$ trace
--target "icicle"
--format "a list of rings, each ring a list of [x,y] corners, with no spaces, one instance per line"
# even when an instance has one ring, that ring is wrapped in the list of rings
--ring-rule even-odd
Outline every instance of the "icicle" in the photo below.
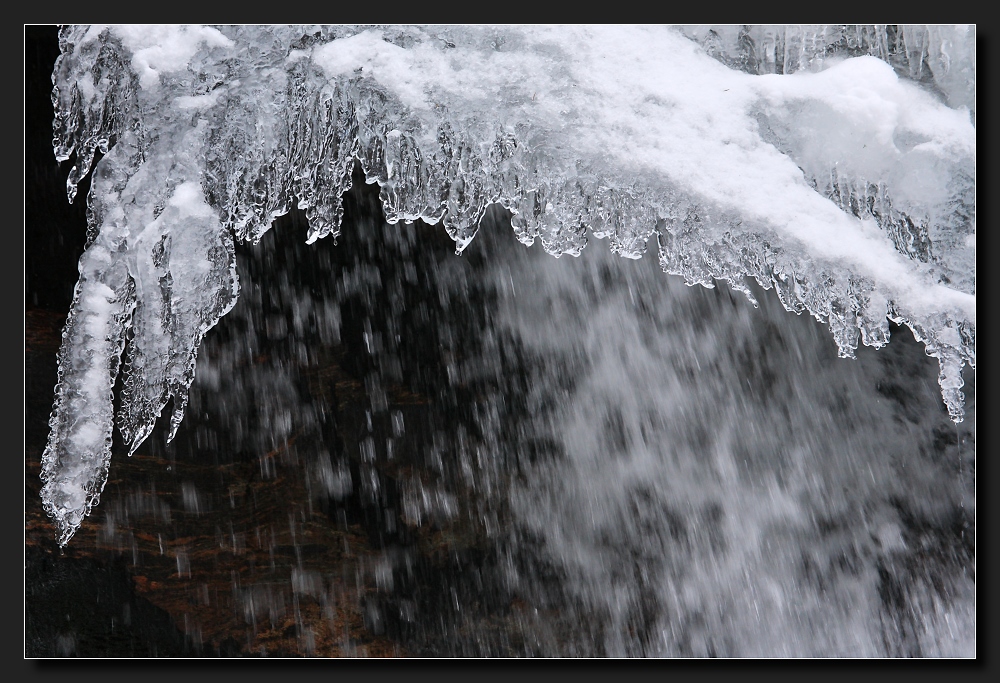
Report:
[[[41,493],[44,509],[56,524],[56,539],[61,546],[66,545],[85,517],[98,502],[106,481],[111,454],[113,426],[113,388],[117,378],[127,322],[134,303],[132,287],[124,263],[109,252],[104,245],[93,245],[81,259],[81,276],[74,293],[74,300],[65,326],[60,353],[55,405],[49,422],[50,434],[42,459],[41,477],[44,483]]]

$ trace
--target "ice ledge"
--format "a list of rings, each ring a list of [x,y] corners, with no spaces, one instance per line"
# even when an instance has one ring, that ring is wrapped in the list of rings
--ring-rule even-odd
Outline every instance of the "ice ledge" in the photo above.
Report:
[[[109,393],[124,349],[127,387],[118,419],[135,450],[172,396],[177,430],[201,338],[232,305],[237,293],[232,238],[254,242],[295,202],[307,212],[310,241],[337,234],[355,160],[379,190],[387,220],[441,222],[461,252],[473,239],[488,205],[496,202],[513,212],[513,230],[525,245],[538,240],[551,255],[578,255],[592,235],[626,258],[642,258],[652,239],[663,270],[708,287],[720,280],[749,295],[744,277],[775,291],[787,309],[828,323],[843,357],[852,357],[859,343],[879,347],[889,341],[888,319],[908,326],[939,362],[942,396],[954,421],[963,417],[961,368],[975,363],[975,295],[945,283],[975,283],[975,130],[967,115],[935,99],[873,57],[845,60],[829,68],[787,76],[756,76],[726,67],[674,28],[643,26],[401,27],[64,27],[54,77],[54,149],[59,160],[77,157],[68,185],[69,199],[101,150],[88,201],[91,239],[62,349],[50,440],[43,462],[47,510],[65,520],[59,541],[64,544],[98,497],[106,475],[111,401],[74,401],[85,392]],[[879,184],[890,212],[830,199],[816,179],[834,171]],[[922,260],[899,246],[883,216],[923,227]],[[111,277],[119,312],[95,305],[88,288]],[[108,329],[100,334],[74,331],[91,317]],[[71,434],[67,425],[92,424],[94,430]]]

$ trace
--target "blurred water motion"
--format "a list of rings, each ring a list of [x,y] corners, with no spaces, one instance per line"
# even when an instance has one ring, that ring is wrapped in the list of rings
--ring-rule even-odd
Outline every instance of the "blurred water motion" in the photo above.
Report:
[[[828,333],[811,319],[788,314],[764,291],[755,310],[740,293],[688,287],[661,273],[651,259],[630,262],[591,249],[578,259],[555,259],[516,243],[503,214],[492,215],[463,257],[455,256],[449,240],[430,226],[384,224],[374,192],[359,182],[349,197],[347,226],[339,242],[305,246],[297,213],[239,254],[244,296],[206,340],[186,422],[168,448],[163,425],[135,456],[114,458],[103,505],[83,526],[66,557],[122,558],[137,595],[166,611],[187,638],[188,653],[296,656],[545,656],[831,656],[968,655],[975,650],[975,420],[951,424],[937,393],[935,364],[902,329],[884,350],[862,349],[857,360],[839,359]],[[35,495],[38,450],[28,452],[28,546],[54,550]]]

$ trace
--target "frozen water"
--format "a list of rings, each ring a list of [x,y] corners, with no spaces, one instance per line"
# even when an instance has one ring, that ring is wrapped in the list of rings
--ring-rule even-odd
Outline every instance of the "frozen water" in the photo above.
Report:
[[[593,234],[618,255],[638,260],[654,241],[661,269],[708,288],[721,281],[753,298],[746,278],[775,291],[784,308],[828,323],[841,355],[852,358],[859,344],[880,347],[889,341],[889,321],[907,325],[939,362],[941,394],[954,421],[963,419],[962,367],[975,364],[975,27],[825,28],[578,26],[478,26],[474,27],[84,26],[63,28],[54,79],[54,146],[58,160],[75,159],[67,190],[72,201],[78,181],[94,169],[89,205],[89,241],[63,342],[50,437],[43,460],[43,500],[64,545],[99,498],[105,482],[113,429],[113,386],[124,363],[124,386],[117,422],[131,452],[141,444],[168,403],[172,404],[171,437],[182,420],[199,344],[207,331],[235,304],[238,289],[233,240],[255,242],[293,205],[305,210],[310,226],[306,241],[339,234],[344,192],[357,159],[369,183],[378,183],[387,221],[442,223],[461,253],[471,242],[490,203],[510,209],[517,238],[557,256],[579,255]]]

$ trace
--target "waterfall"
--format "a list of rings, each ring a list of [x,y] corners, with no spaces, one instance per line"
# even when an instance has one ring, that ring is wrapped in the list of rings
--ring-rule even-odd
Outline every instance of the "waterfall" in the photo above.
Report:
[[[53,82],[55,157],[71,162],[69,201],[87,176],[87,241],[59,355],[58,385],[41,470],[43,504],[64,547],[99,503],[115,448],[130,456],[170,448],[208,458],[252,461],[262,482],[294,470],[303,487],[299,508],[367,529],[373,553],[357,565],[378,587],[363,600],[366,627],[426,656],[966,656],[975,652],[975,27],[331,26],[72,26],[63,28]],[[232,582],[249,624],[279,619],[301,600],[335,601],[332,581],[300,559],[306,513],[288,523],[298,562],[282,589]],[[212,507],[191,484],[182,494],[184,510],[196,517]],[[230,509],[249,502],[250,483],[230,486]],[[191,572],[189,551],[175,550],[178,577]],[[427,549],[433,536],[454,562]],[[131,509],[120,500],[108,520]]]

